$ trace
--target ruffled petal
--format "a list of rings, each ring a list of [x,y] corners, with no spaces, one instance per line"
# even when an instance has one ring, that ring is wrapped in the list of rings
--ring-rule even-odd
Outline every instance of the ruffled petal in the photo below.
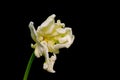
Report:
[[[52,46],[53,52],[57,53],[55,52],[57,51],[61,48],[69,48],[73,42],[75,37],[74,36],[72,33],[72,29],[70,28],[60,28],[58,29],[57,30],[57,31],[59,35],[59,37],[55,37],[56,40],[58,40],[57,44],[54,44],[53,48]]]
[[[44,63],[43,68],[44,69],[48,71],[48,72],[55,73],[55,70],[53,69],[56,59],[56,55],[55,54],[49,58],[49,62]]]

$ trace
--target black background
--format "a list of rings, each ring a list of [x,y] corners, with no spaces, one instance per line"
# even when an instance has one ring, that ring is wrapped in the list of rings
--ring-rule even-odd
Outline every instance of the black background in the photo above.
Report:
[[[91,2],[77,2],[79,3],[69,2],[60,1],[52,2],[34,2],[32,1],[27,3],[25,2],[17,2],[5,7],[1,13],[3,13],[2,17],[3,17],[4,26],[3,28],[7,33],[4,37],[2,34],[4,40],[6,44],[5,49],[11,49],[9,50],[4,50],[6,54],[5,55],[5,56],[8,60],[4,64],[7,66],[6,71],[9,76],[13,73],[12,77],[16,79],[14,80],[22,80],[23,78],[27,63],[28,63],[30,56],[34,50],[30,47],[30,44],[34,42],[31,38],[30,33],[28,26],[29,22],[33,21],[36,29],[46,18],[52,14],[56,14],[56,16],[55,20],[60,19],[61,21],[62,22],[66,24],[66,27],[71,27],[75,36],[75,39],[73,43],[69,49],[60,49],[60,53],[57,55],[57,59],[54,68],[57,72],[54,74],[46,72],[48,71],[43,70],[42,66],[44,61],[44,57],[39,58],[35,58],[35,59],[32,65],[29,75],[28,80],[61,80],[70,79],[74,80],[85,79],[99,79],[107,76],[107,73],[109,73],[109,67],[106,65],[109,64],[109,60],[105,58],[107,55],[105,50],[107,49],[106,44],[107,46],[107,41],[105,41],[106,36],[104,35],[106,27],[106,23],[105,25],[103,25],[105,22],[108,14],[105,12],[109,9],[107,7],[103,7],[104,5],[103,3],[102,5],[98,3],[95,4]],[[16,62],[12,64],[12,62]]]

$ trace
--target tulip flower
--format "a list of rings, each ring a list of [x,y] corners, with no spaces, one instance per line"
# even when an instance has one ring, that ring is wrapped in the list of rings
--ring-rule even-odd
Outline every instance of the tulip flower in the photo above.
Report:
[[[31,46],[34,50],[34,54],[37,58],[41,58],[39,57],[43,56],[45,57],[45,61],[43,65],[43,69],[51,73],[55,73],[55,70],[53,69],[56,59],[57,59],[56,54],[59,54],[59,49],[64,48],[69,48],[73,42],[75,37],[72,32],[72,29],[68,27],[67,26],[66,28],[64,23],[61,23],[60,19],[59,21],[58,19],[56,23],[55,20],[56,15],[54,14],[53,14],[47,18],[41,25],[36,28],[38,29],[35,29],[34,24],[32,21],[29,23],[29,27],[32,39],[34,40],[35,44],[31,44]],[[52,55],[50,58],[49,54],[53,54]]]

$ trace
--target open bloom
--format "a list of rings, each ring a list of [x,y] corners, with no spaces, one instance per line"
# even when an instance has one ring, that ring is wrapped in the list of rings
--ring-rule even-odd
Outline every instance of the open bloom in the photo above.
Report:
[[[66,25],[63,22],[62,24],[60,20],[57,20],[56,24],[54,18],[55,18],[55,14],[53,14],[47,18],[39,27],[38,25],[37,31],[34,27],[34,26],[33,22],[30,22],[29,25],[30,30],[32,39],[36,42],[35,44],[31,44],[31,47],[35,49],[34,54],[35,52],[35,56],[39,58],[40,56],[44,56],[45,57],[45,61],[43,65],[43,69],[47,70],[48,72],[55,73],[54,69],[53,68],[56,58],[56,54],[60,53],[59,52],[59,49],[62,48],[69,48],[73,42],[74,40],[74,35],[72,33],[72,29],[64,26]],[[48,52],[49,54],[49,52],[54,54],[50,57],[49,56]]]

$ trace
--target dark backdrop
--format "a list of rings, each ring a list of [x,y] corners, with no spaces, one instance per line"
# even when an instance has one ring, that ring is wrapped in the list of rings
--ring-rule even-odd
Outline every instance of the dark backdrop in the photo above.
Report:
[[[59,2],[59,1],[55,3],[43,2],[38,3],[32,2],[28,3],[20,2],[16,2],[16,4],[11,5],[4,8],[5,12],[3,18],[3,19],[5,23],[3,23],[5,27],[2,29],[8,32],[3,38],[5,37],[5,41],[7,45],[7,48],[11,49],[9,50],[5,50],[7,56],[9,60],[6,62],[8,71],[11,75],[12,71],[15,75],[13,75],[15,79],[16,80],[22,80],[28,61],[33,50],[30,46],[30,44],[34,41],[31,39],[30,32],[28,27],[29,21],[33,21],[36,28],[49,16],[52,14],[56,14],[56,20],[59,19],[64,23],[66,24],[66,27],[71,27],[75,36],[75,39],[73,43],[69,49],[60,49],[60,53],[57,55],[57,59],[54,68],[57,72],[55,74],[49,73],[42,69],[42,66],[44,61],[44,57],[39,58],[35,58],[35,59],[31,68],[28,80],[61,80],[70,79],[74,80],[85,79],[98,79],[104,77],[107,72],[107,66],[106,68],[107,61],[105,61],[105,56],[107,56],[103,53],[103,49],[104,51],[106,44],[104,47],[103,45],[104,39],[105,38],[100,35],[104,33],[104,28],[102,24],[104,23],[105,18],[102,16],[106,15],[102,7],[102,10],[98,3],[94,4],[89,4],[89,2],[82,3],[82,2],[77,3],[71,2],[67,2],[67,3],[63,1]],[[13,62],[14,62],[15,66],[11,66],[11,62]],[[10,60],[11,58],[13,60],[11,61]]]

